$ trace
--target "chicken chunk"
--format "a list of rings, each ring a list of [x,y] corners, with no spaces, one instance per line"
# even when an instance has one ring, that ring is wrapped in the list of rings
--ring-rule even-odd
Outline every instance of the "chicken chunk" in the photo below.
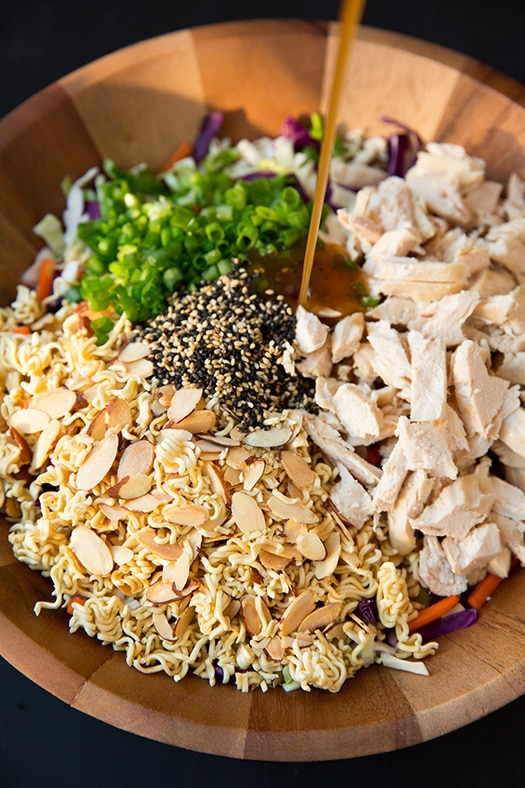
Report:
[[[458,539],[448,536],[443,539],[441,544],[446,557],[452,570],[455,574],[470,575],[474,570],[485,568],[489,562],[501,552],[502,546],[499,528],[495,523],[485,523],[474,527],[463,539]]]
[[[415,331],[409,331],[408,336],[408,341],[411,353],[411,388],[410,395],[411,409],[410,416],[412,421],[432,421],[440,419],[443,415],[447,399],[447,382],[446,345],[439,336],[428,338]]]
[[[419,555],[419,575],[424,585],[433,593],[439,596],[449,596],[463,593],[468,585],[467,576],[460,574],[454,574],[447,560],[439,539],[435,536],[426,535],[423,540],[423,546]]]

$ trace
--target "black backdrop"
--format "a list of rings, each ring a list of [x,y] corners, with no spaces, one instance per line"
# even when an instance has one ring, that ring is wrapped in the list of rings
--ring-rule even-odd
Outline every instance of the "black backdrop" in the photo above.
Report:
[[[0,785],[5,788],[114,786],[127,784],[148,788],[158,784],[194,787],[245,785],[256,788],[284,785],[288,788],[340,781],[345,785],[364,785],[368,788],[389,788],[406,783],[443,788],[508,788],[525,785],[525,756],[522,744],[525,697],[460,730],[407,750],[356,759],[314,764],[245,762],[184,751],[122,732],[72,709],[32,683],[0,658]],[[261,7],[236,0],[196,0],[187,4],[171,0],[13,0],[0,0],[0,117],[52,81],[108,52],[150,37],[186,27],[238,19],[298,17],[336,19],[340,3],[330,0],[267,0]],[[516,0],[369,0],[363,19],[366,24],[411,35],[467,53],[525,84],[525,2]]]

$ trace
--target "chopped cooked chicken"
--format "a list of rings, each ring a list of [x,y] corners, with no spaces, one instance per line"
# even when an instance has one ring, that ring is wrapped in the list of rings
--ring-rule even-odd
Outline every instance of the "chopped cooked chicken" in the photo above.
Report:
[[[380,321],[368,324],[368,342],[374,350],[375,354],[371,363],[376,372],[376,377],[380,378],[385,384],[403,391],[409,391],[411,382],[411,367],[407,352],[407,348],[403,342],[400,334],[385,321]]]
[[[332,361],[330,345],[330,341],[328,339],[323,346],[316,350],[304,354],[303,358],[295,362],[296,369],[305,377],[314,378],[321,376],[329,376],[332,369]]]
[[[339,480],[334,486],[331,491],[330,498],[337,511],[350,523],[359,529],[373,514],[373,508],[372,499],[368,491],[354,477],[343,464],[338,464],[339,476]]]
[[[361,341],[363,335],[365,324],[364,314],[360,312],[356,312],[352,314],[344,317],[337,322],[332,333],[331,354],[332,352],[332,362],[336,364],[349,357],[357,350]]]
[[[504,224],[496,225],[491,228],[486,237],[490,252],[491,259],[501,264],[516,277],[519,284],[525,284],[525,216],[521,215]]]
[[[300,351],[305,354],[309,354],[322,348],[325,344],[328,334],[329,328],[313,313],[306,310],[303,306],[299,305],[296,311],[296,340]]]
[[[438,536],[450,536],[456,539],[464,539],[473,527],[483,522],[492,508],[494,500],[494,493],[487,474],[488,469],[480,464],[473,473],[458,478],[442,488],[437,497],[424,510],[418,517],[412,520],[412,526],[423,533]]]
[[[459,344],[466,338],[462,327],[474,310],[479,300],[479,294],[473,291],[463,290],[460,292],[446,296],[441,299],[420,306],[419,314],[409,321],[409,328],[420,331],[425,337],[440,337],[447,346],[454,346]]]
[[[388,531],[391,544],[400,555],[405,555],[413,550],[416,546],[416,535],[410,521],[420,514],[432,490],[434,482],[424,471],[418,470],[412,473],[408,474],[394,504],[388,511]]]
[[[383,413],[376,403],[374,392],[366,386],[361,386],[351,383],[341,383],[333,395],[333,402],[336,413],[348,434],[351,443],[357,445],[368,445],[376,441],[380,436],[384,418]]]
[[[423,540],[423,546],[419,555],[419,576],[426,587],[433,593],[439,596],[449,596],[463,593],[466,589],[468,584],[467,577],[461,574],[454,574],[447,560],[439,539],[435,536],[426,535]]]
[[[470,575],[473,571],[484,567],[501,552],[502,546],[499,528],[495,523],[485,523],[475,527],[463,538],[456,538],[448,536],[443,539],[441,544],[452,571],[456,574]]]
[[[416,331],[409,331],[408,336],[408,341],[411,353],[411,384],[410,397],[411,407],[410,416],[413,421],[432,421],[441,419],[445,410],[447,393],[446,345],[438,335],[428,338]]]
[[[407,417],[401,417],[398,422],[397,432],[398,440],[406,460],[408,470],[414,470],[422,469],[437,479],[456,479],[458,470],[454,462],[451,449],[447,444],[444,436],[437,426],[430,422],[411,422]]]
[[[356,479],[364,484],[371,486],[375,485],[381,477],[381,471],[364,459],[342,438],[341,434],[328,423],[323,414],[318,416],[310,416],[305,419],[305,427],[311,439],[327,457],[335,463],[340,464],[349,470]]]

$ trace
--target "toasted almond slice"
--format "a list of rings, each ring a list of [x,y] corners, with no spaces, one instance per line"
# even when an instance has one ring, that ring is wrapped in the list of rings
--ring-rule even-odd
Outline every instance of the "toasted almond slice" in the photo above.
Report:
[[[265,520],[263,512],[255,499],[247,493],[239,491],[234,493],[232,497],[231,510],[233,519],[241,532],[246,533],[263,530],[265,526]]]
[[[135,500],[149,493],[152,485],[152,477],[142,474],[138,474],[130,478],[126,477],[122,478],[118,493],[118,497],[124,500]]]
[[[184,610],[177,620],[174,630],[175,635],[177,639],[180,639],[184,634],[193,621],[195,614],[195,608],[188,605]]]
[[[127,516],[127,510],[122,507],[116,505],[111,507],[109,504],[101,503],[98,507],[111,522],[117,522]]]
[[[151,527],[147,526],[136,533],[137,539],[141,545],[160,558],[169,561],[175,561],[183,554],[183,549],[179,543],[159,543],[155,538],[155,531]]]
[[[119,437],[115,434],[108,434],[99,442],[95,444],[77,471],[76,482],[77,489],[86,491],[94,489],[105,477],[111,468],[116,457],[119,443]]]
[[[161,502],[155,494],[147,493],[136,498],[126,500],[126,503],[123,505],[126,511],[145,513],[149,513],[153,511],[159,506]]]
[[[197,437],[202,438],[221,447],[226,448],[224,447],[230,448],[239,446],[240,442],[230,436],[217,434],[198,434]]]
[[[151,350],[150,346],[146,342],[136,341],[128,344],[121,349],[117,357],[118,361],[126,363],[136,361],[145,358],[150,354]]]
[[[240,484],[241,480],[242,474],[240,469],[233,468],[227,465],[223,470],[223,476],[227,484],[234,486]]]
[[[262,476],[265,470],[266,464],[263,459],[258,459],[248,465],[243,474],[243,486],[246,491],[251,491]]]
[[[273,427],[266,429],[261,429],[255,430],[247,434],[244,439],[244,443],[254,447],[273,448],[285,445],[290,439],[292,435],[292,428],[288,425],[284,425],[279,427]]]
[[[228,506],[231,502],[231,497],[229,489],[225,481],[223,476],[217,466],[212,462],[208,462],[204,464],[203,470],[206,477],[208,478],[212,492],[220,496]]]
[[[218,460],[225,448],[205,438],[195,436],[194,444],[200,451],[201,460],[204,456],[208,457],[208,456],[212,457],[212,460]]]
[[[269,640],[265,647],[265,650],[272,660],[277,662],[281,662],[284,656],[285,651],[283,641],[279,635],[276,635],[269,639]]]
[[[21,465],[27,465],[31,462],[32,458],[32,453],[26,440],[14,427],[10,427],[10,431],[11,437],[15,440],[18,445],[20,449],[20,461]]]
[[[203,393],[201,388],[193,387],[184,387],[176,390],[171,400],[167,413],[169,419],[175,422],[179,422],[191,413],[195,409],[201,398]]]
[[[72,531],[70,537],[70,547],[78,560],[90,574],[101,576],[105,576],[110,573],[113,567],[113,557],[107,545],[94,531],[87,527],[81,525],[75,527]]]
[[[181,429],[185,429],[193,434],[206,433],[214,427],[216,422],[215,414],[209,410],[203,409],[201,410],[195,410],[179,421],[175,423],[174,427]]]
[[[56,444],[62,430],[61,422],[53,417],[49,423],[39,435],[34,448],[32,461],[30,467],[32,473],[41,468]]]
[[[224,617],[229,618],[231,622],[240,611],[240,601],[232,597],[227,604],[223,609],[223,613]]]
[[[331,575],[332,575],[336,568],[341,554],[341,545],[340,536],[338,531],[335,531],[330,534],[325,543],[326,551],[326,556],[323,560],[316,563],[315,570],[315,575],[317,579],[322,579]]]
[[[87,434],[91,436],[96,442],[101,441],[105,437],[107,430],[107,425],[106,420],[107,414],[105,409],[98,411],[98,412],[89,424],[87,430]]]
[[[105,408],[106,416],[106,427],[119,431],[130,426],[132,422],[132,412],[129,403],[125,400],[119,397],[115,397],[109,401]]]
[[[183,589],[179,591],[175,588],[175,584],[173,584],[176,595],[179,600],[187,597],[191,595],[195,591],[199,588],[199,582],[191,578],[189,578]]]
[[[260,634],[263,628],[263,623],[258,615],[255,597],[248,595],[242,598],[240,602],[240,612],[241,618],[249,635],[254,636]]]
[[[153,604],[165,604],[177,600],[177,594],[172,583],[167,583],[162,581],[158,581],[147,588],[145,595],[147,600]]]
[[[59,388],[40,394],[34,396],[31,400],[30,406],[44,411],[52,419],[58,419],[63,417],[71,411],[76,403],[77,397],[75,392],[65,387],[59,387]]]
[[[130,548],[120,545],[108,545],[113,558],[115,564],[121,566],[127,563],[132,560],[134,553]]]
[[[291,557],[284,554],[282,555],[266,550],[261,550],[259,554],[259,559],[262,565],[266,568],[281,571],[285,569],[290,563],[292,559]]]
[[[308,463],[299,455],[291,451],[286,450],[281,453],[281,461],[286,472],[293,483],[300,489],[311,486],[315,480],[315,475]]]
[[[296,542],[297,546],[304,557],[313,561],[322,561],[326,556],[326,549],[324,544],[317,534],[312,532],[299,535]]]
[[[152,622],[155,629],[161,639],[168,641],[172,641],[176,639],[174,629],[163,612],[154,612],[152,615]]]
[[[189,578],[190,564],[190,559],[187,553],[183,550],[178,558],[174,560],[173,575],[173,584],[176,591],[180,592],[184,589]]]
[[[197,504],[189,504],[180,506],[174,506],[163,511],[163,515],[168,522],[180,525],[197,527],[204,524],[209,515],[208,510],[203,505]]]
[[[8,419],[8,425],[16,430],[22,435],[31,434],[42,431],[48,424],[50,420],[49,416],[45,411],[30,407],[27,407],[14,412]]]
[[[304,618],[298,627],[299,631],[308,631],[312,632],[318,629],[322,629],[333,624],[337,619],[341,610],[341,603],[331,603],[318,608]]]
[[[141,439],[131,443],[123,450],[117,469],[117,479],[121,479],[125,476],[133,477],[137,475],[147,475],[150,471],[153,465],[154,455],[154,446],[149,440]]]
[[[289,519],[286,523],[284,529],[285,534],[287,539],[292,543],[296,543],[299,536],[308,533],[308,529],[306,525],[293,519]]]
[[[226,464],[235,469],[240,470],[244,468],[249,458],[253,456],[244,446],[239,445],[229,449],[226,458]]]
[[[310,589],[305,589],[294,599],[286,609],[280,621],[279,625],[280,633],[285,636],[299,629],[299,627],[304,618],[312,612],[315,608],[316,598],[314,592]]]
[[[141,379],[147,378],[153,374],[154,368],[153,363],[148,359],[144,358],[124,363],[125,369],[129,376]]]
[[[272,494],[268,500],[268,508],[274,515],[280,519],[292,519],[305,524],[312,524],[318,522],[318,517],[306,505],[299,502],[287,502]]]

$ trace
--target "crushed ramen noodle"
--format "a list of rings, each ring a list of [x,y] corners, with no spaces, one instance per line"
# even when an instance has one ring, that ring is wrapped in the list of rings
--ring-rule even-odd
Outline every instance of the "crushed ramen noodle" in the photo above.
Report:
[[[326,219],[320,241],[344,249],[366,274],[371,302],[346,314],[292,308],[269,288],[257,294],[249,289],[249,271],[237,261],[216,280],[171,297],[164,313],[138,322],[116,312],[104,337],[93,328],[99,315],[86,301],[67,299],[68,286],[78,286],[88,254],[68,224],[51,294],[41,299],[32,285],[19,284],[16,301],[0,310],[0,505],[9,523],[9,538],[15,557],[50,580],[50,595],[36,604],[37,616],[67,608],[71,633],[81,631],[124,654],[128,665],[144,673],[164,672],[178,682],[191,672],[211,683],[230,683],[242,691],[273,688],[338,691],[359,669],[377,663],[428,675],[425,659],[436,651],[439,630],[417,625],[422,610],[444,597],[456,627],[471,625],[478,614],[467,595],[489,573],[504,579],[515,563],[524,563],[525,500],[522,399],[525,285],[514,251],[525,220],[525,184],[513,174],[506,189],[484,179],[484,163],[457,146],[429,143],[403,178],[387,174],[386,141],[347,133],[345,159],[334,159],[331,198],[341,206]],[[240,143],[231,167],[239,178],[272,168],[293,173],[307,194],[312,193],[313,162],[284,138]],[[104,177],[91,171],[70,193],[68,220],[86,183],[99,189]],[[150,201],[146,206],[157,221],[165,207]],[[216,154],[229,154],[228,143],[214,142]]]
[[[218,432],[214,449],[189,431],[171,426],[166,406],[159,405],[152,385],[118,357],[131,328],[122,318],[107,345],[97,346],[93,337],[79,332],[79,317],[72,307],[64,305],[43,330],[22,338],[5,330],[0,335],[3,391],[0,459],[6,510],[14,521],[9,536],[16,557],[52,580],[54,598],[37,603],[36,613],[69,605],[71,633],[79,629],[124,653],[128,664],[144,672],[164,671],[178,681],[191,671],[212,683],[233,680],[241,691],[295,682],[306,690],[315,686],[335,692],[360,668],[376,661],[385,645],[383,627],[396,627],[404,653],[419,659],[434,651],[435,643],[422,644],[419,634],[409,635],[405,620],[413,611],[407,583],[407,569],[388,542],[383,525],[370,522],[359,530],[330,515],[326,507],[335,474],[321,454],[311,450],[299,411],[284,414],[294,433],[285,449],[305,463],[308,485],[295,488],[281,461],[281,449],[242,446],[230,424]],[[118,447],[107,461],[112,467],[103,478],[79,482],[79,474],[108,435],[118,436]],[[126,451],[147,441],[152,450],[145,461],[134,459],[138,496],[118,497]],[[283,615],[297,600],[304,600],[306,615],[322,615],[317,624],[282,628]],[[20,290],[18,307],[37,318],[40,308],[28,288]],[[358,614],[360,602],[378,598],[378,624],[371,623]],[[47,431],[53,436],[41,467],[35,467],[37,445]],[[264,519],[264,528],[252,530],[254,513],[242,510],[248,496]],[[253,483],[242,483],[248,469],[262,461],[264,473]],[[14,420],[21,445],[6,428],[15,413],[24,414],[26,425]],[[38,405],[47,409],[46,425],[29,423]],[[22,474],[26,445],[31,453],[30,476]],[[218,405],[200,401],[199,410],[213,413]],[[103,413],[103,439],[93,428]],[[13,309],[3,309],[3,320],[17,319]],[[277,515],[268,508],[269,499],[277,502]],[[294,513],[308,521],[308,526],[294,520]],[[227,493],[217,480],[229,479]],[[306,532],[295,543],[294,530]],[[46,403],[41,398],[49,392],[56,392]],[[322,562],[331,564],[326,575]]]

